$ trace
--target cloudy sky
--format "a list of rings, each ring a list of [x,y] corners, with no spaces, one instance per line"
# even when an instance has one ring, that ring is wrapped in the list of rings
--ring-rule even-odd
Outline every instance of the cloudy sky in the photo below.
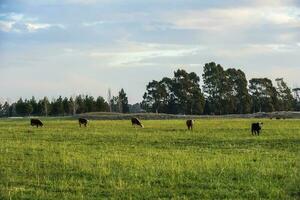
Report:
[[[203,65],[207,62],[214,61],[221,64],[225,68],[234,67],[242,69],[247,75],[248,79],[255,77],[268,77],[274,79],[282,76],[288,83],[290,87],[300,87],[300,0],[161,0],[36,0],[0,0],[0,98],[14,100],[20,97],[43,96],[55,97],[59,95],[68,96],[82,93],[96,96],[100,95],[106,98],[109,87],[115,95],[121,87],[128,93],[130,103],[141,101],[147,83],[154,79],[158,80],[165,76],[172,76],[174,70],[180,68],[195,72],[201,76]]]

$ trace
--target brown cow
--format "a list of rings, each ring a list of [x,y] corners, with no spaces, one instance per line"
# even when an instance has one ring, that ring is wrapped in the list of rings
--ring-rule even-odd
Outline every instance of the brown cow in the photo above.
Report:
[[[193,130],[194,120],[190,119],[186,121],[186,124],[188,128],[188,130]]]
[[[84,118],[79,118],[78,120],[80,128],[82,124],[86,127],[87,127],[88,120]]]
[[[38,129],[39,125],[41,127],[43,127],[43,123],[38,119],[32,119],[30,120],[31,126],[36,126]]]
[[[142,124],[138,118],[133,117],[132,119],[131,117],[131,121],[133,126],[136,125],[140,126],[140,127],[144,128],[143,124]]]

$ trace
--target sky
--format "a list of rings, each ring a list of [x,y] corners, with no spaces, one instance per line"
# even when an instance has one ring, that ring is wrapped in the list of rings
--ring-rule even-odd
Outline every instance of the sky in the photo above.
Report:
[[[20,97],[27,98],[34,96],[38,98],[45,96],[52,98],[61,96],[72,96],[78,94],[84,94],[107,97],[108,88],[112,89],[112,94],[116,95],[122,87],[127,94],[130,103],[140,102],[145,91],[147,83],[153,80],[159,80],[165,76],[172,77],[175,70],[180,68],[192,72],[196,72],[202,80],[202,70],[205,63],[213,61],[222,65],[225,69],[234,67],[241,69],[246,73],[247,79],[268,77],[273,80],[277,78],[284,78],[290,87],[300,87],[300,0],[157,0],[15,0],[0,0],[0,101],[8,100],[13,102]]]

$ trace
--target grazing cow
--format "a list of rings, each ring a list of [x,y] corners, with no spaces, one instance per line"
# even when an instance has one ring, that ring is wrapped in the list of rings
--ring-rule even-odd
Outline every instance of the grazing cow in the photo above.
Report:
[[[30,122],[31,122],[31,126],[36,126],[38,129],[39,125],[41,127],[43,127],[43,123],[38,119],[31,119]]]
[[[136,125],[140,126],[140,127],[144,128],[143,124],[142,124],[138,118],[133,117],[132,119],[131,117],[131,121],[133,126]]]
[[[262,128],[261,125],[264,123],[259,122],[257,123],[252,123],[251,128],[252,135],[259,135],[260,132]]]
[[[186,123],[188,130],[193,130],[194,120],[190,119],[186,121]]]
[[[88,120],[84,118],[79,118],[78,120],[80,128],[82,124],[83,125],[86,127],[87,127]]]

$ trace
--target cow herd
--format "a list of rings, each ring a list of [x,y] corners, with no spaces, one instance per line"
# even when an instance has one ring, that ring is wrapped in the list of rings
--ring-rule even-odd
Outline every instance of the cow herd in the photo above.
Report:
[[[251,126],[251,131],[252,135],[258,135],[259,137],[260,132],[262,129],[263,122],[258,122],[256,123],[252,123]],[[37,119],[30,119],[30,122],[31,126],[36,126],[37,128],[39,127],[43,127],[43,124],[41,120]],[[144,128],[144,126],[138,118],[132,117],[131,120],[132,126],[138,126],[142,128]],[[82,125],[86,128],[89,121],[90,120],[83,118],[79,118],[78,121],[80,127],[82,127]],[[189,130],[193,130],[194,122],[194,120],[190,119],[189,118],[186,122],[187,129]]]

